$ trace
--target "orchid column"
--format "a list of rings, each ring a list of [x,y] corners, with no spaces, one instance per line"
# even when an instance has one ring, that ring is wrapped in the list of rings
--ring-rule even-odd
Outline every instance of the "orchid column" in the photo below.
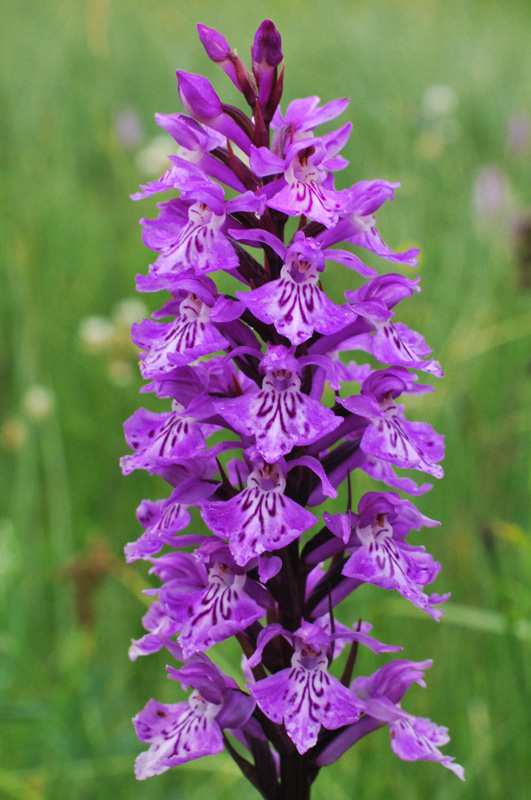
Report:
[[[146,531],[125,549],[127,561],[145,559],[160,582],[143,622],[147,633],[131,645],[131,659],[165,648],[179,664],[168,666],[169,677],[191,690],[188,701],[165,704],[153,700],[133,719],[139,739],[150,746],[136,760],[136,776],[141,779],[226,748],[246,776],[266,800],[305,800],[320,768],[337,760],[354,743],[377,728],[389,726],[392,750],[404,760],[437,760],[463,779],[463,769],[438,749],[448,741],[447,730],[402,710],[401,701],[412,682],[424,686],[423,674],[432,661],[390,660],[369,677],[353,676],[359,645],[383,655],[402,649],[371,638],[369,621],[339,620],[340,603],[366,582],[398,593],[437,620],[446,596],[424,592],[440,569],[423,547],[408,544],[408,533],[439,524],[422,515],[403,494],[418,495],[430,488],[394,471],[396,466],[442,477],[443,438],[426,423],[408,421],[399,397],[431,391],[412,370],[443,376],[422,336],[394,319],[397,303],[419,291],[418,280],[376,271],[338,243],[354,244],[400,266],[415,266],[417,251],[396,254],[380,239],[374,215],[399,185],[380,180],[360,182],[337,190],[333,174],[348,165],[340,153],[352,131],[350,123],[319,137],[315,129],[344,112],[347,99],[320,105],[317,97],[294,100],[283,115],[280,108],[284,74],[280,36],[268,19],[256,31],[250,73],[220,33],[199,25],[199,35],[209,58],[223,69],[251,108],[250,116],[221,101],[206,78],[177,71],[179,94],[187,114],[156,115],[179,147],[166,173],[133,197],[137,199],[171,189],[179,195],[160,203],[157,220],[142,220],[145,244],[158,254],[147,275],[136,278],[139,292],[167,290],[169,298],[153,318],[132,327],[147,391],[164,401],[160,413],[140,408],[125,424],[126,439],[133,452],[121,460],[123,474],[142,468],[165,479],[168,497],[141,502],[136,516]],[[235,636],[242,650],[242,673],[237,681],[215,666],[215,644]],[[349,488],[346,513],[317,515],[314,511],[346,481]],[[331,301],[325,290],[345,268],[352,287],[341,304]],[[375,490],[352,498],[350,473],[361,469],[375,480]],[[219,293],[214,277],[221,272],[234,287],[231,294]],[[352,351],[370,355],[378,368],[342,356]],[[339,675],[333,662],[346,646],[350,652]]]

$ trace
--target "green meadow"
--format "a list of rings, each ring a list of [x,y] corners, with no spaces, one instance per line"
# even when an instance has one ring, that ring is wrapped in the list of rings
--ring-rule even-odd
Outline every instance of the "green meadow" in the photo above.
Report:
[[[443,566],[433,590],[453,593],[439,624],[396,595],[366,585],[337,614],[348,625],[360,616],[373,622],[377,639],[404,646],[403,657],[414,660],[434,659],[425,690],[412,686],[402,707],[449,727],[452,742],[443,749],[466,768],[466,784],[438,764],[402,762],[392,753],[385,728],[367,738],[317,778],[313,798],[342,800],[527,800],[531,783],[531,541],[530,536],[531,274],[531,4],[522,0],[327,0],[272,0],[268,3],[159,0],[4,0],[0,16],[0,249],[0,382],[0,798],[19,800],[245,800],[255,795],[227,754],[194,762],[142,783],[133,776],[133,761],[142,748],[130,720],[151,696],[168,703],[182,698],[179,686],[165,677],[166,653],[130,662],[127,653],[131,638],[142,635],[140,619],[148,606],[141,590],[154,584],[143,564],[124,565],[123,546],[141,533],[134,511],[142,498],[166,497],[163,482],[142,473],[121,477],[117,460],[127,452],[121,424],[141,405],[165,411],[151,395],[141,395],[136,352],[128,341],[130,323],[160,307],[159,296],[135,296],[135,274],[146,273],[151,255],[141,242],[138,218],[155,214],[156,199],[133,204],[128,195],[164,170],[162,156],[175,150],[154,123],[154,112],[180,112],[174,69],[206,74],[227,103],[240,102],[230,82],[207,58],[194,30],[197,21],[220,30],[245,60],[260,20],[270,16],[282,34],[286,71],[284,101],[315,94],[325,102],[348,94],[352,103],[338,122],[352,120],[355,128],[344,153],[351,163],[336,183],[342,189],[359,180],[381,178],[402,183],[395,199],[377,217],[383,237],[394,249],[421,248],[420,266],[406,275],[422,275],[422,293],[400,305],[398,317],[423,334],[446,372],[433,394],[408,399],[409,418],[428,421],[446,437],[445,477],[417,501],[420,510],[443,524],[415,535]],[[323,281],[337,299],[358,280],[348,269],[331,264]],[[240,656],[230,643],[217,648],[218,663],[236,675]],[[369,674],[384,662],[369,652],[359,654],[356,674]],[[357,477],[353,485],[355,499],[370,486]],[[329,507],[344,510],[343,495]]]

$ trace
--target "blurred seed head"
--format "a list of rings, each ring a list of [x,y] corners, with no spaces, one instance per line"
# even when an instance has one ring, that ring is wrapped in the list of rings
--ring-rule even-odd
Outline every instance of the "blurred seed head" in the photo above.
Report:
[[[130,385],[133,381],[135,377],[135,371],[131,362],[121,359],[112,359],[108,365],[107,372],[109,379],[114,385],[122,387]]]
[[[26,440],[27,436],[27,430],[23,421],[15,416],[6,420],[2,425],[0,429],[0,440],[3,448],[11,452],[16,452],[22,447]]]

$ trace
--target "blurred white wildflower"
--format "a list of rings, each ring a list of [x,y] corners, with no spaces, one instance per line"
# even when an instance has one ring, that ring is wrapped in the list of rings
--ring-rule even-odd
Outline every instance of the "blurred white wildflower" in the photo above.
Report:
[[[438,158],[444,152],[446,145],[457,140],[461,133],[461,126],[459,121],[454,115],[458,105],[458,98],[456,92],[449,86],[442,84],[434,84],[426,88],[422,98],[420,110],[420,125],[421,131],[417,146],[421,156],[428,159]]]
[[[112,345],[114,337],[114,326],[110,320],[104,317],[96,316],[92,316],[84,319],[80,324],[79,333],[80,338],[84,346],[89,352],[96,353],[108,350]]]
[[[136,158],[136,164],[139,171],[148,176],[158,177],[164,171],[169,167],[168,155],[175,154],[176,150],[175,145],[166,135],[160,135],[153,138],[146,147],[138,151]]]
[[[107,358],[107,376],[114,385],[125,386],[130,384],[136,376],[136,371],[133,367],[138,359],[137,350],[130,337],[130,330],[133,323],[139,321],[149,313],[144,303],[136,298],[127,298],[120,301],[113,307],[110,317],[89,316],[81,322],[79,331],[80,339],[83,346],[87,351],[93,354],[100,354],[105,353]]]
[[[436,117],[445,116],[451,114],[456,110],[458,103],[457,93],[450,87],[443,84],[433,84],[426,89],[423,96],[422,105],[422,109],[425,114]]]
[[[112,318],[115,324],[125,327],[129,330],[132,324],[139,321],[143,318],[147,316],[147,309],[145,305],[142,301],[135,298],[128,298],[117,303],[112,310]]]
[[[23,408],[29,418],[34,421],[41,421],[50,415],[55,405],[55,396],[52,390],[48,387],[43,385],[35,384],[27,390],[23,398]]]

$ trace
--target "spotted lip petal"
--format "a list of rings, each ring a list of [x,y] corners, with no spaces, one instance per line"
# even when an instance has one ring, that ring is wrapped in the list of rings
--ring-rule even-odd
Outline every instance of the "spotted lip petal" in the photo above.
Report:
[[[290,668],[279,671],[262,680],[247,686],[257,704],[270,720],[278,724],[284,723],[288,735],[292,740],[300,754],[305,753],[316,744],[321,725],[328,729],[335,729],[355,722],[364,710],[364,704],[336,678],[328,673],[328,661],[324,652],[301,646],[295,650]]]
[[[258,175],[280,175],[281,177],[263,187],[267,206],[293,216],[304,214],[307,218],[323,224],[327,228],[332,228],[338,221],[341,213],[349,199],[348,193],[344,191],[336,191],[325,183],[327,173],[325,166],[329,152],[324,139],[308,138],[295,141],[287,147],[285,159],[280,158],[264,147],[251,149],[251,166]],[[331,141],[330,146],[335,154],[335,143]]]
[[[308,170],[305,174],[295,175],[288,180],[284,180],[274,184],[268,184],[265,193],[268,198],[267,205],[272,208],[292,216],[304,215],[309,219],[322,224],[326,227],[331,227],[337,222],[342,205],[342,198],[340,193],[326,188],[318,181],[317,174]]]
[[[191,516],[186,506],[179,502],[174,500],[173,495],[166,500],[153,501],[144,500],[137,510],[137,517],[139,521],[146,529],[144,533],[136,542],[127,544],[125,548],[126,561],[129,562],[157,554],[165,544],[175,545],[175,537],[188,526],[191,520]]]
[[[409,469],[414,468],[428,473],[438,478],[443,477],[443,469],[437,464],[444,457],[444,437],[436,433],[428,423],[410,422],[405,418],[401,407],[395,403],[395,398],[403,392],[415,393],[424,387],[415,387],[414,380],[416,376],[411,376],[404,367],[396,367],[391,369],[378,371],[371,374],[362,386],[361,395],[339,400],[342,405],[353,413],[371,420],[361,439],[360,447],[366,454],[392,463],[396,466]]]
[[[202,451],[207,444],[199,423],[184,412],[176,411],[160,414],[141,408],[125,423],[126,440],[135,452],[122,458],[120,463],[123,474],[128,474],[136,469],[145,469],[152,472],[157,465],[170,465],[180,459],[190,458]]]
[[[198,202],[190,206],[188,212],[188,220],[184,226],[179,225],[171,237],[170,230],[160,254],[152,269],[153,275],[161,277],[171,277],[174,272],[184,273],[191,268],[196,275],[202,275],[222,269],[229,270],[235,269],[239,264],[237,256],[232,245],[221,230],[225,220],[225,214],[216,214],[205,204]]]
[[[268,474],[272,475],[271,481],[264,479],[258,468],[249,476],[248,487],[229,501],[206,501],[201,504],[201,513],[206,523],[212,531],[218,535],[229,539],[229,545],[236,563],[243,566],[254,557],[266,552],[277,550],[286,546],[315,524],[317,517],[283,494],[285,480],[278,470],[268,468]],[[266,485],[271,482],[271,489]]]
[[[389,461],[397,466],[409,469],[417,469],[428,473],[437,478],[443,478],[443,468],[430,460],[429,453],[425,452],[423,445],[423,437],[416,434],[420,432],[417,426],[422,423],[410,423],[403,417],[394,416],[390,418],[372,420],[362,438],[361,449],[368,454]],[[431,438],[443,439],[424,422],[423,432],[427,433],[431,432]]]
[[[425,343],[424,337],[412,330],[402,323],[395,323],[387,322],[377,326],[374,338],[372,342],[372,354],[381,362],[404,366],[414,369],[421,369],[440,378],[444,376],[439,362],[433,359],[424,360],[432,351]]]
[[[151,378],[171,371],[176,364],[182,366],[191,363],[201,356],[212,354],[229,346],[228,341],[210,320],[210,308],[197,297],[190,293],[181,303],[178,316],[171,323],[159,323],[148,320],[132,326],[132,339],[140,347],[148,351],[140,355],[141,361],[140,369],[144,378]]]
[[[454,757],[442,755],[438,747],[447,744],[449,740],[448,729],[433,722],[427,718],[416,717],[406,712],[385,698],[375,698],[366,700],[367,714],[389,724],[391,748],[402,760],[410,761],[425,760],[438,762],[456,774],[460,779],[464,781],[464,770],[462,766],[454,763]]]
[[[414,281],[398,275],[391,274],[377,277],[370,281],[358,291],[346,291],[345,296],[352,304],[352,309],[361,317],[365,318],[373,327],[374,337],[368,337],[367,346],[362,347],[370,352],[381,362],[416,369],[421,369],[438,377],[444,376],[439,363],[432,359],[424,360],[432,352],[421,335],[399,322],[394,324],[390,319],[393,314],[390,309],[402,299],[412,295],[414,291],[420,291],[418,285],[419,277]]]
[[[240,264],[233,246],[224,231],[227,214],[235,212],[261,213],[266,199],[249,191],[225,202],[223,187],[208,178],[195,166],[175,157],[170,157],[174,164],[163,179],[169,183],[152,184],[150,192],[171,188],[170,183],[180,190],[180,197],[158,205],[160,212],[156,220],[141,219],[144,228],[143,240],[147,247],[161,254],[151,266],[149,276],[156,284],[153,289],[167,288],[171,290],[180,277],[185,277],[190,273],[199,277],[218,270],[233,270]],[[139,281],[143,291],[150,289]]]
[[[357,697],[366,703],[373,698],[383,698],[393,704],[399,704],[409,687],[415,682],[425,688],[424,671],[432,665],[432,661],[413,662],[402,659],[398,659],[385,665],[368,677],[362,676],[357,677],[351,684],[351,689]],[[333,741],[323,749],[316,761],[318,766],[325,766],[333,763],[360,739],[377,729],[385,725],[386,721],[376,717],[371,717],[366,713],[359,721],[347,727],[335,737]]]
[[[164,644],[164,640],[174,636],[178,633],[179,625],[166,614],[160,603],[154,601],[151,605],[148,611],[142,619],[143,626],[149,632],[138,640],[132,640],[132,644],[129,650],[129,658],[134,661],[138,657],[156,652],[160,650]]]
[[[283,266],[279,279],[246,293],[238,292],[238,296],[258,319],[269,324],[273,324],[278,332],[288,338],[293,345],[298,345],[310,338],[315,331],[324,334],[330,334],[342,329],[357,317],[348,307],[343,308],[332,302],[318,286],[319,276],[315,265],[305,262],[300,269],[288,263]]]
[[[265,609],[249,596],[246,591],[247,578],[246,574],[236,574],[223,564],[215,563],[210,569],[206,580],[199,585],[197,591],[192,592],[188,586],[177,581],[172,581],[161,588],[160,603],[172,619],[178,620],[181,624],[179,641],[185,660],[197,652],[201,652],[245,629],[264,615]]]
[[[265,460],[272,463],[291,452],[294,446],[310,444],[336,428],[342,421],[340,417],[336,417],[332,411],[300,391],[300,379],[295,373],[288,370],[280,370],[265,374],[261,390],[254,394],[232,399],[217,401],[216,410],[234,429],[248,437],[255,437],[257,450]]]
[[[433,581],[441,568],[421,545],[416,547],[394,539],[392,528],[372,531],[373,526],[368,526],[358,533],[362,544],[355,549],[341,572],[348,577],[373,584],[389,590],[394,589],[415,605],[428,613],[437,620],[443,612],[431,607],[443,600],[437,596],[428,597],[420,588]]]
[[[217,754],[223,750],[223,739],[221,729],[214,719],[221,708],[220,705],[209,703],[196,690],[187,702],[167,705],[150,700],[146,708],[133,719],[138,737],[142,741],[152,742],[149,749],[137,757],[135,764],[135,776],[141,780],[161,773],[172,767],[208,755]]]

